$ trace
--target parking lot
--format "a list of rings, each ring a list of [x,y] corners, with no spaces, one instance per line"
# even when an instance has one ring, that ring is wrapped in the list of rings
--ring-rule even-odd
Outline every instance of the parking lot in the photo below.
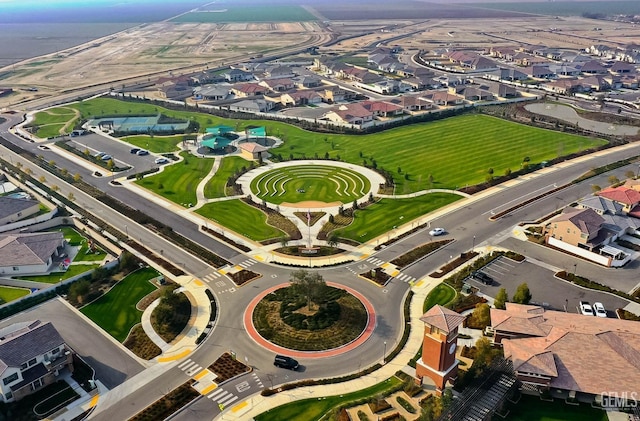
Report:
[[[627,301],[615,296],[592,290],[584,289],[554,277],[553,271],[527,261],[517,262],[504,257],[500,257],[484,267],[482,271],[494,279],[493,285],[486,285],[477,280],[469,278],[465,281],[470,285],[479,289],[481,293],[485,294],[491,297],[495,297],[500,288],[505,288],[510,299],[519,285],[526,282],[532,294],[531,304],[537,304],[554,310],[564,310],[566,305],[567,311],[578,313],[578,306],[580,301],[597,302],[602,302],[607,310],[608,317],[615,317],[614,309],[626,307]]]
[[[55,299],[3,320],[0,324],[0,329],[14,323],[39,320],[43,322],[51,322],[67,344],[95,370],[97,379],[101,381],[107,388],[111,389],[142,371],[145,367],[118,344],[81,315],[64,304],[61,298]]]

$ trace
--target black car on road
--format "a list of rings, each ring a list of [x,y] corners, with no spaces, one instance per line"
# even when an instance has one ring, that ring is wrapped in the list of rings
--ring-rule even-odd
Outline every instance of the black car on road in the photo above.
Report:
[[[298,361],[288,356],[276,355],[274,361],[274,365],[281,368],[284,368],[292,370],[296,370],[299,366]]]
[[[471,278],[479,281],[485,284],[486,285],[491,285],[493,282],[493,278],[485,273],[480,271],[475,271],[471,274]]]

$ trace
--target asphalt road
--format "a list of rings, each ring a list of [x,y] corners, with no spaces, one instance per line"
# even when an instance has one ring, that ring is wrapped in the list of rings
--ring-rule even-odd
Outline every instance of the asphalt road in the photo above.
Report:
[[[189,358],[203,366],[209,365],[224,351],[233,349],[240,358],[247,357],[263,384],[278,384],[302,378],[335,376],[352,372],[381,360],[384,340],[388,343],[386,349],[389,353],[401,334],[401,300],[408,289],[408,284],[395,279],[383,289],[359,279],[353,271],[360,263],[318,270],[326,280],[341,283],[356,288],[372,302],[378,315],[376,328],[372,337],[362,346],[341,356],[323,360],[299,359],[305,370],[296,373],[284,372],[272,366],[273,354],[257,346],[247,335],[242,324],[242,314],[251,298],[264,289],[288,280],[290,269],[259,263],[252,265],[250,270],[264,274],[262,279],[240,288],[231,288],[228,280],[210,286],[219,300],[220,317],[210,336]],[[606,185],[607,174],[570,187],[531,204],[493,222],[488,219],[490,215],[571,180],[592,168],[640,153],[640,144],[630,148],[565,168],[549,169],[540,177],[523,176],[520,183],[509,188],[500,187],[497,193],[443,216],[432,222],[433,226],[444,226],[455,242],[402,271],[416,277],[421,277],[433,271],[456,255],[479,245],[497,245],[509,236],[515,224],[522,220],[533,220],[591,192],[590,184]],[[154,249],[163,251],[163,255],[174,262],[180,262],[192,274],[202,278],[214,270],[208,265],[111,210],[104,205],[59,182],[63,194],[73,191],[78,203],[100,216],[124,232],[125,228],[133,236]],[[112,187],[102,179],[84,177],[86,181],[173,227],[177,231],[202,244],[236,264],[245,261],[246,257],[235,250],[199,233],[195,225],[164,208],[144,200],[127,190]],[[123,397],[122,404],[98,415],[95,419],[123,419],[133,414],[141,405],[167,392],[168,387],[179,384],[188,379],[186,374],[181,375],[176,363],[174,367],[134,393]],[[426,229],[385,248],[374,256],[379,260],[388,261],[420,244],[430,241]],[[72,171],[76,164],[57,155],[50,155],[59,165]],[[32,143],[4,134],[24,147],[36,148]],[[33,167],[36,176],[44,172],[29,163],[23,162],[25,166]],[[612,172],[621,178],[627,169],[623,168]],[[0,132],[6,131],[6,123],[0,127]],[[8,152],[2,151],[1,155],[9,159]],[[51,151],[42,151],[43,156]],[[48,180],[53,176],[46,174]]]

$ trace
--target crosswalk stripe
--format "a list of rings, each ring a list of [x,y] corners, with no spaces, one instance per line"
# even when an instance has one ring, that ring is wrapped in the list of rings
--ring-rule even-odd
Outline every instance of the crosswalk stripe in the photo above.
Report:
[[[238,399],[238,397],[234,395],[231,395],[231,396],[224,400],[218,402],[223,405],[228,405],[232,403]]]
[[[230,396],[233,396],[230,392],[226,391],[223,390],[221,394],[218,396],[212,398],[214,401],[219,402],[220,402]]]
[[[182,370],[186,369],[190,366],[196,363],[190,359],[187,359],[187,360],[183,362],[179,365],[177,366]]]
[[[239,267],[240,265],[241,267],[246,269],[246,268],[249,266],[244,264],[244,263],[239,263]]]
[[[202,366],[196,364],[196,365],[191,368],[192,369],[185,370],[185,373],[191,376],[192,375],[196,373],[202,369]]]
[[[247,260],[253,264],[257,263],[257,261],[252,259]]]
[[[219,396],[230,392],[227,392],[222,389],[218,389],[218,390],[214,392],[209,395],[208,394],[208,398],[213,399]]]

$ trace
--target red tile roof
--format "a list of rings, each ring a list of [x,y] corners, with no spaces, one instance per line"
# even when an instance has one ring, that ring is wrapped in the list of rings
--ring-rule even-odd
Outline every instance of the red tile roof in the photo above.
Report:
[[[614,201],[628,205],[635,205],[640,203],[640,192],[630,188],[623,186],[613,188],[611,187],[598,192],[597,195]]]
[[[432,308],[419,319],[424,322],[424,323],[435,327],[447,333],[449,333],[462,324],[466,317],[439,305],[432,307]]]

